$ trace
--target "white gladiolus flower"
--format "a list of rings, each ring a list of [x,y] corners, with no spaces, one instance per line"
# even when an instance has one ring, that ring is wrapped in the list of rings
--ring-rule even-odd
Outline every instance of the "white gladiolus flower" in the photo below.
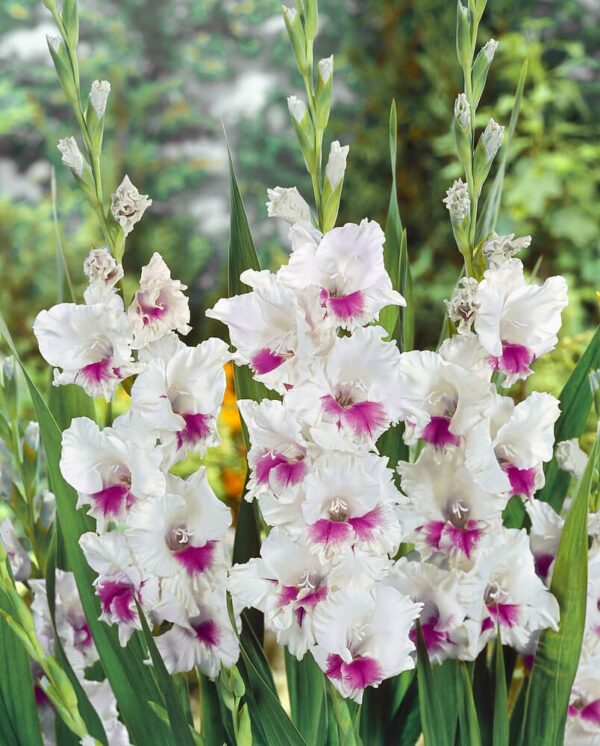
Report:
[[[334,62],[334,57],[332,54],[330,57],[322,59],[318,62],[317,68],[321,81],[326,85],[329,81],[333,72]]]
[[[559,468],[569,473],[576,479],[580,479],[586,466],[588,459],[587,454],[581,449],[577,437],[572,439],[559,442],[556,447],[556,451],[555,455]]]
[[[376,319],[382,308],[387,305],[406,305],[404,298],[392,288],[392,283],[385,269],[383,255],[384,234],[379,225],[373,221],[363,220],[359,225],[350,223],[330,231],[317,240],[314,236],[298,233],[292,234],[296,245],[293,250],[288,264],[280,269],[277,276],[285,283],[295,288],[307,288],[311,286],[319,288],[321,303],[328,320],[346,329],[353,329]]]
[[[130,746],[130,742],[127,728],[119,721],[117,703],[108,680],[97,681],[82,679],[81,684],[91,704],[101,720],[108,742],[113,746]],[[85,736],[81,742],[81,746],[94,746],[98,742],[90,736]]]
[[[467,99],[465,93],[459,93],[456,99],[454,109],[454,116],[459,122],[462,128],[466,128],[469,124],[471,116],[470,107]]]
[[[92,305],[96,303],[109,303],[115,292],[115,286],[124,276],[122,265],[116,262],[107,248],[93,248],[84,262],[83,266],[84,274],[89,278],[89,286],[84,292],[84,298],[87,305]]]
[[[459,285],[450,301],[444,300],[448,314],[450,319],[456,327],[459,334],[465,334],[470,332],[479,306],[476,295],[478,286],[478,282],[474,278],[468,277],[464,277],[460,280]]]
[[[231,358],[226,343],[214,337],[193,348],[185,345],[172,333],[145,348],[141,356],[147,366],[138,376],[131,389],[132,408],[124,417],[130,426],[150,434],[161,441],[163,453],[169,464],[189,452],[204,453],[209,446],[215,446],[220,444],[216,423],[226,388],[224,366]]]
[[[31,571],[31,561],[28,554],[25,550],[18,538],[13,525],[9,518],[0,523],[0,541],[3,545],[7,555],[15,581],[24,581],[28,579]]]
[[[189,325],[190,315],[188,300],[184,293],[186,286],[177,280],[173,280],[169,269],[159,253],[155,252],[147,265],[142,268],[139,287],[135,294],[127,312],[132,324],[134,337],[134,349],[142,348],[171,331],[176,331],[183,335],[187,334],[191,329]]]
[[[310,219],[310,210],[309,206],[298,191],[296,187],[289,188],[275,187],[276,188],[267,190],[269,200],[266,204],[269,217],[277,217],[282,219],[291,224],[302,222],[308,222]]]
[[[92,305],[60,304],[39,313],[34,323],[33,330],[38,342],[40,352],[46,361],[54,367],[54,385],[76,384],[82,387],[89,396],[103,396],[109,401],[116,384],[140,370],[143,366],[132,361],[131,350],[132,341],[129,320],[123,310],[122,300],[116,294],[109,303],[96,303]]]
[[[439,355],[447,362],[460,366],[488,382],[490,381],[492,374],[492,368],[487,351],[482,347],[476,334],[472,333],[457,334],[446,339],[439,348]]]
[[[462,179],[457,179],[447,191],[446,196],[443,201],[447,208],[453,221],[461,224],[465,218],[469,216],[471,207],[469,194],[467,184],[462,181]]]
[[[600,655],[593,657],[582,657],[572,689],[568,712],[564,743],[570,746],[597,746],[600,742],[600,681],[598,674],[600,663]]]
[[[527,378],[531,371],[529,367],[532,361],[555,347],[560,326],[562,309],[568,304],[567,286],[564,277],[558,276],[548,278],[542,285],[526,284],[521,261],[513,259],[499,267],[487,269],[479,286],[477,297],[479,306],[474,325],[481,344],[490,354],[495,369],[505,374],[504,386],[509,386],[517,380]]]
[[[493,160],[502,144],[504,136],[504,127],[499,125],[492,119],[490,119],[481,137],[484,145],[488,162]]]
[[[474,553],[484,534],[498,530],[501,525],[501,513],[508,499],[508,494],[489,492],[478,484],[466,466],[462,452],[458,449],[440,451],[430,446],[426,446],[415,463],[400,462],[397,468],[402,478],[401,487],[409,502],[400,508],[400,518],[405,529],[409,531],[407,539],[416,545],[423,557],[428,557],[435,553],[449,555],[462,566],[467,566],[469,561],[473,562]]]
[[[292,95],[287,98],[287,102],[289,111],[292,117],[296,120],[298,124],[301,124],[304,117],[306,113],[306,103],[302,100],[297,97]]]
[[[239,654],[239,642],[230,624],[224,591],[203,594],[197,606],[186,619],[184,624],[174,624],[170,630],[154,639],[167,668],[170,673],[187,672],[198,666],[201,672],[213,680],[217,678],[223,665],[230,667],[237,661]]]
[[[112,194],[111,201],[111,212],[115,220],[121,227],[126,237],[133,229],[135,224],[139,222],[147,208],[152,205],[152,200],[148,198],[148,195],[142,195],[132,183],[126,174],[117,190]]]
[[[329,182],[332,191],[334,191],[344,177],[349,149],[349,145],[341,146],[338,140],[331,143],[330,151],[326,167],[326,177]]]
[[[548,503],[533,499],[525,502],[525,507],[531,522],[529,537],[530,548],[535,560],[535,568],[537,573],[542,579],[549,581],[551,567],[557,552],[564,521]]]
[[[120,434],[118,420],[113,428],[105,428],[101,432],[96,423],[85,417],[73,419],[69,428],[63,432],[60,468],[65,480],[79,492],[78,506],[91,505],[90,512],[102,526],[109,521],[122,519],[137,501],[163,496],[165,487],[165,478],[159,468],[161,457],[160,449],[149,449],[148,443],[134,442],[130,436],[125,437]]]
[[[95,80],[92,84],[90,94],[90,101],[98,118],[101,119],[104,115],[109,94],[111,90],[110,82],[106,81],[101,81]]]
[[[317,607],[314,616],[315,635],[318,645],[311,651],[319,665],[342,695],[361,703],[364,690],[367,686],[377,687],[386,678],[414,668],[414,660],[411,654],[416,649],[409,636],[414,621],[419,615],[421,606],[400,593],[394,588],[377,584],[369,593],[360,588],[349,587],[330,596]]]
[[[70,136],[59,140],[57,146],[61,154],[63,164],[67,166],[77,177],[81,178],[83,173],[84,165],[84,159],[79,149],[76,141],[74,137]]]

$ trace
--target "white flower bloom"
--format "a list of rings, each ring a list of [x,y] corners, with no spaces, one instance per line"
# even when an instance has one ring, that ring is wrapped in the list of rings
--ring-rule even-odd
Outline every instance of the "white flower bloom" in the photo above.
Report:
[[[302,222],[308,222],[310,219],[310,208],[296,187],[289,188],[275,187],[276,188],[267,190],[269,200],[266,204],[269,217],[277,217],[282,219],[291,224]]]
[[[90,94],[90,100],[96,114],[99,119],[103,117],[104,115],[108,98],[111,88],[110,82],[106,81],[101,81],[95,80],[92,84]]]
[[[85,668],[99,659],[82,607],[73,573],[55,569],[55,613],[56,631],[69,662],[78,675],[82,675]],[[28,582],[34,595],[31,607],[37,636],[45,653],[53,655],[55,652],[55,634],[46,591],[46,581],[33,579]]]
[[[140,221],[147,208],[152,205],[152,200],[148,198],[148,195],[142,195],[132,183],[126,174],[116,191],[111,196],[111,212],[115,220],[121,227],[126,237],[133,229],[134,225]]]
[[[470,332],[479,306],[477,299],[477,294],[478,282],[474,278],[468,277],[463,277],[460,281],[450,301],[444,299],[449,318],[456,327],[459,334],[465,334]]]
[[[447,208],[453,221],[458,223],[462,223],[464,219],[470,215],[470,199],[467,184],[462,181],[462,179],[457,179],[447,191],[446,196],[443,201]]]
[[[311,438],[324,449],[334,447],[340,450],[354,450],[360,447],[373,447],[379,436],[393,423],[398,421],[403,411],[398,398],[390,395],[398,385],[398,367],[400,356],[395,343],[381,341],[386,332],[380,327],[370,326],[357,329],[354,334],[348,337],[337,338],[321,367],[314,366],[312,380],[296,385],[286,396],[286,405],[298,415],[309,426]]]
[[[491,63],[493,59],[498,46],[498,42],[494,39],[490,39],[483,47],[483,51],[489,63]]]
[[[396,562],[391,573],[383,581],[422,606],[420,622],[424,643],[432,663],[439,663],[448,658],[460,657],[461,648],[460,644],[464,636],[465,627],[471,623],[466,619],[467,609],[464,602],[465,592],[471,592],[470,603],[475,602],[475,594],[479,589],[478,585],[464,583],[463,573],[455,570],[451,571],[438,567],[434,564],[403,557]],[[417,639],[416,630],[410,632],[410,639],[416,643]]]
[[[508,494],[489,492],[479,485],[465,465],[463,453],[459,449],[439,450],[426,445],[415,463],[399,462],[397,469],[402,478],[401,487],[409,502],[400,508],[400,518],[405,529],[410,531],[405,539],[414,543],[424,557],[437,553],[450,556],[461,566],[467,566],[485,533],[497,531],[501,526],[501,514],[507,502]]]
[[[0,542],[2,543],[7,554],[11,569],[15,580],[20,581],[24,581],[28,579],[31,571],[31,561],[28,554],[25,550],[18,538],[11,520],[7,518],[0,523]]]
[[[165,478],[159,468],[161,454],[159,449],[151,450],[133,441],[130,437],[123,438],[117,428],[105,428],[101,432],[96,423],[85,417],[73,419],[69,428],[63,432],[60,468],[65,480],[79,492],[78,506],[91,505],[90,512],[98,521],[101,526],[106,522],[123,518],[131,507],[138,501],[163,495],[165,487]]]
[[[92,248],[83,265],[84,274],[89,278],[89,285],[84,294],[84,298],[87,305],[92,305],[98,303],[109,303],[115,292],[115,286],[122,278],[124,274],[122,265],[116,262],[107,248]]]
[[[600,666],[600,655],[593,658],[582,658],[577,673],[571,694],[564,742],[566,746],[600,746],[600,680],[598,673]]]
[[[542,579],[549,581],[551,567],[557,552],[564,521],[549,504],[535,499],[525,502],[525,507],[531,522],[529,537],[530,548],[534,557],[536,572]]]
[[[308,526],[307,537],[316,550],[325,556],[333,556],[352,546],[367,549],[375,553],[394,553],[398,548],[402,535],[396,507],[404,499],[393,484],[391,471],[386,466],[386,459],[369,453],[360,456],[339,452],[325,452],[313,462],[313,468],[304,481],[305,496],[301,507],[304,520]],[[307,530],[301,525],[301,531]]]
[[[216,497],[208,482],[205,469],[201,468],[185,480],[168,474],[165,495],[136,504],[129,513],[125,533],[128,544],[139,566],[146,571],[159,577],[168,578],[185,575],[191,582],[223,563],[217,541],[223,539],[231,523],[231,514],[227,506]]]
[[[57,145],[62,157],[62,161],[77,177],[81,178],[83,173],[84,165],[84,159],[79,149],[76,141],[74,137],[71,136],[60,140]]]
[[[242,274],[242,280],[254,288],[251,292],[219,300],[213,309],[206,312],[207,317],[218,319],[228,326],[232,344],[237,350],[234,359],[240,364],[248,364],[253,371],[257,380],[281,393],[304,377],[302,372],[315,353],[314,345],[320,342],[315,336],[318,331],[314,324],[309,306],[318,305],[318,295],[315,289],[312,304],[298,293],[267,271],[259,272],[247,271]],[[334,332],[331,328],[331,340]]]
[[[287,102],[289,111],[291,116],[300,124],[301,124],[306,112],[306,105],[304,101],[292,95],[287,98]]]
[[[529,539],[525,530],[500,529],[493,535],[486,535],[477,554],[477,560],[473,573],[484,579],[486,586],[479,613],[482,633],[478,649],[483,648],[487,640],[494,637],[498,625],[503,644],[507,644],[523,653],[532,653],[538,633],[547,627],[557,631],[560,612],[558,602],[535,572],[534,560],[529,547]]]
[[[226,384],[224,366],[231,358],[227,344],[219,339],[211,338],[194,347],[187,347],[173,334],[161,338],[144,349],[140,357],[147,363],[145,369],[138,375],[131,389],[132,407],[125,416],[131,426],[143,430],[161,441],[166,461],[170,463],[190,452],[204,453],[209,446],[219,445],[220,441],[216,423],[225,392]]]
[[[490,389],[485,380],[460,366],[447,362],[438,354],[431,351],[410,351],[400,355],[398,388],[395,394],[405,412],[405,440],[409,445],[421,438],[439,448],[460,445],[462,438],[483,418],[485,409],[490,400]]]
[[[504,137],[504,127],[499,125],[492,119],[490,119],[481,137],[485,149],[488,162],[493,160],[502,144]]]
[[[580,479],[585,469],[588,459],[587,454],[581,449],[577,437],[572,439],[559,442],[556,447],[556,460],[559,468],[569,473],[576,479]]]
[[[445,339],[438,351],[440,356],[447,362],[461,367],[467,370],[489,383],[492,375],[492,367],[489,360],[489,355],[486,350],[482,347],[476,334],[472,333],[467,333],[463,334],[457,334]]]
[[[490,268],[501,266],[514,257],[517,253],[531,244],[531,236],[526,236],[519,238],[515,238],[515,233],[506,235],[495,236],[487,240],[483,245],[482,250]]]
[[[494,367],[506,376],[504,385],[509,386],[517,380],[526,378],[531,372],[529,366],[532,361],[555,347],[560,326],[562,309],[568,304],[567,286],[563,276],[550,277],[541,285],[526,283],[521,262],[514,258],[500,267],[488,269],[479,285],[477,297],[479,307],[475,320],[475,330],[483,347],[487,350],[493,360]]]
[[[189,325],[190,315],[188,300],[183,291],[187,288],[180,281],[172,279],[170,271],[160,254],[155,252],[147,265],[142,268],[139,287],[128,309],[128,315],[132,323],[134,336],[134,348],[138,349],[174,330],[184,335],[192,329]]]
[[[222,664],[230,668],[239,658],[239,644],[234,631],[231,626],[223,592],[205,593],[193,613],[187,619],[185,625],[175,624],[169,631],[154,639],[169,673],[187,672],[198,666],[202,673],[214,680],[218,677]]]
[[[101,720],[108,742],[112,746],[130,746],[129,736],[126,727],[119,721],[117,703],[107,678],[100,682],[80,678],[80,682],[93,707]],[[82,746],[94,746],[98,742],[90,736],[85,736],[81,742]]]
[[[251,447],[248,453],[248,464],[252,472],[246,492],[246,500],[252,500],[255,495],[267,491],[271,491],[277,494],[302,483],[309,469],[308,444],[302,435],[300,424],[297,417],[279,401],[264,399],[259,403],[249,400],[238,400],[238,406],[249,433]]]
[[[319,665],[342,695],[361,702],[364,690],[367,686],[378,687],[384,679],[414,668],[413,654],[415,647],[409,637],[414,621],[418,616],[421,607],[393,588],[378,583],[370,593],[361,588],[349,587],[330,596],[317,607],[314,616],[315,635],[319,645],[311,651]]]
[[[385,269],[383,255],[384,233],[377,223],[365,219],[359,225],[350,223],[331,230],[317,242],[314,237],[296,233],[296,241],[301,235],[303,240],[297,242],[288,264],[279,270],[278,277],[285,283],[295,288],[319,287],[322,307],[332,322],[344,328],[353,329],[375,320],[382,308],[390,304],[403,306],[407,303],[398,292],[393,290],[391,281]]]
[[[349,145],[341,146],[339,141],[333,141],[330,147],[330,151],[325,171],[327,179],[332,191],[335,190],[344,177],[349,149]]]
[[[323,84],[326,85],[329,81],[333,72],[334,62],[334,57],[332,54],[330,57],[319,60],[317,67],[319,76]]]
[[[466,128],[469,124],[471,116],[469,103],[464,93],[460,93],[456,99],[454,109],[454,115],[462,128]]]
[[[115,295],[109,304],[78,305],[69,303],[62,303],[40,312],[35,320],[33,328],[42,355],[47,362],[56,368],[54,372],[54,386],[74,383],[82,387],[89,396],[103,396],[109,400],[115,387],[119,382],[140,370],[142,366],[132,361],[131,350],[132,342],[129,321],[124,311],[121,299]]]

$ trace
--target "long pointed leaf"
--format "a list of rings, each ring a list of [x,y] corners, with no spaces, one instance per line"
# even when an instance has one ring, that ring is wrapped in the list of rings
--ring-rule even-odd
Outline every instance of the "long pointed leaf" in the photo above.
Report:
[[[492,746],[508,746],[509,742],[509,731],[508,708],[507,686],[505,670],[504,655],[500,635],[498,632],[495,647],[494,665],[495,673],[494,700],[493,731],[493,735]]]
[[[417,677],[419,693],[419,701],[421,721],[426,746],[452,746],[454,742],[454,729],[449,733],[447,713],[448,705],[441,699],[447,692],[442,692],[438,686],[436,680],[424,642],[420,624],[417,623]]]
[[[562,744],[570,694],[578,663],[582,642],[586,610],[588,569],[587,526],[589,498],[593,474],[598,464],[600,449],[600,439],[597,439],[573,501],[567,514],[554,565],[550,590],[558,600],[560,607],[560,627],[558,632],[547,630],[542,634],[537,650],[527,695],[521,740],[521,746],[538,743],[550,746],[558,746]]]
[[[324,675],[314,660],[313,655],[306,655],[300,662],[286,650],[285,655],[285,664],[292,721],[308,744],[324,743],[326,739],[326,718],[322,716],[322,710],[327,707],[327,701]]]

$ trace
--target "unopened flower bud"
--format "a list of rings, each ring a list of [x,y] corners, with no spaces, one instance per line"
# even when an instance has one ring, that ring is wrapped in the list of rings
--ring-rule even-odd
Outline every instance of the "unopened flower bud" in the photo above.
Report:
[[[63,41],[62,37],[54,35],[47,35],[46,37],[48,45],[54,52],[58,52]]]
[[[101,81],[95,80],[92,84],[90,94],[90,100],[96,114],[99,119],[103,117],[105,112],[108,97],[112,87],[108,81]]]
[[[287,6],[283,5],[281,7],[284,18],[288,23],[293,24],[295,21],[297,16],[297,12],[296,8],[291,8]]]
[[[486,57],[488,62],[491,63],[494,57],[496,50],[498,46],[498,42],[494,39],[490,39],[484,46],[482,50]]]
[[[457,179],[447,191],[443,202],[446,206],[453,222],[461,223],[466,217],[470,215],[470,198],[467,184],[462,181],[462,179]]]
[[[476,299],[478,284],[477,280],[471,277],[463,277],[450,301],[444,300],[449,318],[455,325],[459,334],[465,334],[470,332],[478,310],[480,305]]]
[[[13,356],[7,356],[2,359],[1,366],[2,382],[14,380],[15,372],[15,360]]]
[[[521,249],[526,248],[531,244],[531,236],[527,236],[516,238],[514,233],[506,235],[496,236],[489,239],[483,244],[482,251],[490,267],[498,267],[504,264],[515,256]]]
[[[40,440],[40,430],[38,422],[34,421],[30,421],[27,425],[25,431],[25,441],[28,447],[31,451],[36,452],[39,450]]]
[[[586,466],[588,459],[587,454],[581,449],[577,437],[572,439],[559,442],[556,447],[555,455],[557,463],[560,469],[569,472],[575,479],[580,479]]]
[[[332,191],[334,191],[344,177],[346,166],[347,158],[349,151],[349,145],[341,146],[338,140],[331,143],[329,156],[326,168],[326,176],[329,182]]]
[[[306,111],[306,105],[304,101],[295,96],[292,95],[287,98],[288,108],[291,116],[295,119],[298,124],[301,124],[304,118]]]
[[[319,60],[317,67],[319,76],[323,84],[326,85],[329,81],[333,72],[334,58],[333,54],[330,57]]]
[[[464,93],[460,93],[457,97],[455,102],[454,111],[455,118],[463,129],[467,128],[469,124],[471,115],[468,101]]]
[[[142,195],[132,183],[126,174],[124,179],[117,189],[112,195],[111,204],[111,212],[115,220],[118,222],[126,236],[133,230],[134,225],[140,221],[147,208],[152,204],[152,200],[148,198],[148,195]]]
[[[504,135],[504,127],[499,125],[492,119],[490,119],[482,135],[482,139],[488,160],[491,163],[495,157],[503,141]]]
[[[75,138],[71,136],[60,140],[57,145],[62,157],[62,161],[77,177],[81,178],[83,173],[84,163],[83,157],[79,149]]]
[[[298,191],[296,187],[289,188],[275,187],[277,188],[267,190],[269,200],[266,204],[269,217],[279,217],[291,224],[310,221],[310,210],[309,206]]]

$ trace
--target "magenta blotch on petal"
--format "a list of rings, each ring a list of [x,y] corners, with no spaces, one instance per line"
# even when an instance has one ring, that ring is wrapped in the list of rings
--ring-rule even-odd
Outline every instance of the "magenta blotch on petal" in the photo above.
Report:
[[[212,566],[216,542],[214,541],[209,541],[199,547],[189,545],[184,548],[173,553],[176,560],[182,565],[189,575],[192,575],[204,572]]]
[[[437,416],[433,416],[423,431],[422,438],[439,449],[449,445],[460,446],[460,439],[450,431],[450,426],[451,422],[450,418]]]

